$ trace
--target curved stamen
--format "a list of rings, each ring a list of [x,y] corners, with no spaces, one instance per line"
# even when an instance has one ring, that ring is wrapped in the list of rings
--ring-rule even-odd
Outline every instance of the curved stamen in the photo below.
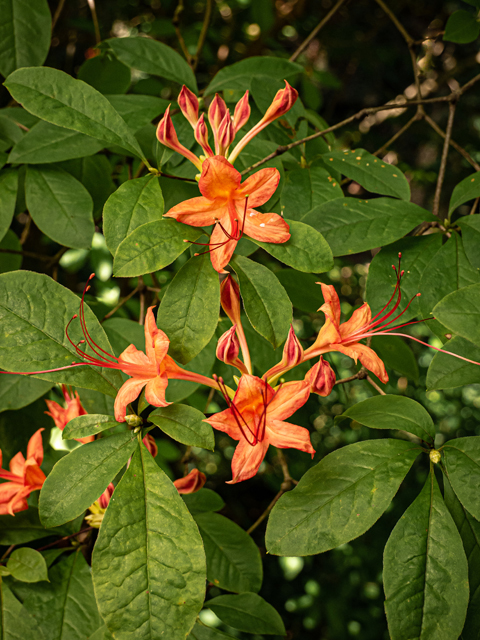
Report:
[[[100,361],[105,362],[105,355],[111,360],[106,362],[118,364],[118,360],[113,356],[99,346],[95,342],[88,332],[86,324],[84,306],[85,302],[84,300],[86,292],[90,289],[90,285],[88,283],[95,277],[95,273],[92,273],[89,277],[86,285],[83,292],[80,307],[80,313],[79,317],[81,322],[82,332],[85,338],[87,343],[95,354],[99,357]]]
[[[407,311],[411,304],[417,297],[421,296],[421,293],[417,293],[412,297],[403,311],[394,318],[387,323],[383,325],[376,328],[372,333],[376,333],[377,331],[382,330],[389,325],[396,321]],[[385,316],[384,320],[388,318],[388,316]],[[369,326],[370,330],[371,326]]]
[[[372,318],[372,322],[374,320],[384,312],[388,307],[394,298],[396,294],[398,288],[400,284],[401,276],[399,276],[400,272],[400,262],[402,254],[400,253],[398,254],[399,262],[398,271],[394,264],[392,267],[396,274],[396,285],[393,293],[386,305]]]
[[[237,425],[242,435],[250,446],[255,446],[258,441],[256,434],[252,430],[246,422],[241,413],[238,409],[233,401],[229,398],[223,378],[219,377],[215,374],[213,374],[213,378],[218,385],[220,390],[226,401],[228,406],[231,411]],[[240,420],[243,422],[244,426],[252,437],[254,441],[250,442],[241,424]]]

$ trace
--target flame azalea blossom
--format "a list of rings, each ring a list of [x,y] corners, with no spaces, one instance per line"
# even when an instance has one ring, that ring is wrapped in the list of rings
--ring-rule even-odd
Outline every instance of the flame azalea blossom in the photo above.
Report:
[[[174,485],[177,489],[180,494],[188,494],[196,492],[200,490],[204,485],[206,481],[206,476],[201,472],[197,469],[193,469],[184,477],[174,481]]]
[[[46,478],[40,467],[43,460],[43,446],[41,432],[45,429],[41,428],[33,434],[29,441],[27,448],[27,456],[26,460],[21,452],[17,453],[11,460],[9,466],[10,472],[2,469],[2,453],[0,449],[0,478],[8,481],[0,484],[0,515],[13,514],[28,509],[27,498],[32,491],[41,489]]]
[[[180,203],[169,210],[164,216],[174,218],[178,221],[192,226],[201,227],[215,225],[209,244],[213,266],[218,271],[222,271],[229,261],[239,240],[243,234],[260,241],[275,243],[284,243],[290,238],[289,225],[276,213],[260,213],[253,208],[266,203],[276,190],[280,177],[278,170],[274,168],[262,169],[248,178],[241,185],[241,174],[221,155],[204,160],[199,186],[202,196],[190,199]]]
[[[90,513],[84,517],[90,527],[100,528],[107,508],[115,488],[114,484],[110,483],[106,489],[99,498],[89,508]]]
[[[54,420],[55,424],[60,430],[64,429],[68,422],[77,417],[88,414],[82,405],[79,397],[78,392],[73,393],[66,385],[60,385],[65,399],[65,407],[60,406],[57,402],[50,400],[45,401],[49,410],[45,412],[48,415]],[[77,439],[78,442],[85,443],[92,442],[96,437],[92,435]]]
[[[283,421],[307,402],[310,392],[310,385],[304,381],[286,383],[274,389],[262,379],[252,375],[246,374],[241,377],[238,387],[232,400],[223,392],[229,408],[206,419],[213,428],[224,432],[239,442],[232,460],[233,479],[229,483],[236,483],[254,477],[265,456],[270,444],[280,448],[295,448],[314,455],[315,451],[311,444],[309,430]]]

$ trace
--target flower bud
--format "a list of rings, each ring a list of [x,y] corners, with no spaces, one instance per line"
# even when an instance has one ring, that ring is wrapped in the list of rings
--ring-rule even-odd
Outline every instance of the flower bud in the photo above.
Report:
[[[217,358],[225,363],[234,365],[238,357],[240,349],[239,341],[236,332],[236,325],[233,325],[230,329],[223,334],[218,340],[216,354]]]
[[[229,110],[227,109],[226,113],[219,127],[218,138],[219,154],[224,156],[227,151],[235,136],[235,132]]]
[[[216,94],[208,109],[208,119],[212,129],[214,137],[215,145],[215,151],[216,155],[219,155],[219,144],[218,140],[219,132],[219,128],[224,118],[227,111],[226,105],[223,99],[217,94]]]
[[[114,484],[110,483],[106,489],[101,495],[98,499],[99,508],[106,509],[108,505],[115,488]]]
[[[282,362],[289,367],[295,366],[300,363],[303,359],[303,348],[295,333],[292,325],[289,332],[287,339],[284,346]]]
[[[196,492],[200,490],[204,485],[206,481],[206,476],[201,472],[197,469],[193,469],[188,475],[183,478],[174,481],[174,485],[177,489],[180,494],[187,494]]]
[[[198,120],[199,103],[196,95],[184,85],[178,97],[178,104],[182,112],[185,117],[189,122],[194,129],[196,125]]]
[[[204,120],[204,114],[202,114],[197,123],[194,130],[194,136],[196,140],[201,146],[208,158],[209,157],[215,156],[208,142],[208,129],[206,124]]]
[[[298,93],[285,79],[285,88],[278,91],[262,119],[263,122],[269,123],[285,114],[294,104],[298,97]]]
[[[246,123],[250,117],[251,109],[249,105],[249,91],[247,90],[242,98],[237,102],[234,113],[233,121],[234,133],[236,134]]]
[[[129,427],[138,427],[142,425],[143,423],[143,419],[139,416],[135,414],[130,414],[125,416],[125,421]]]
[[[156,133],[157,138],[161,144],[179,153],[189,160],[201,171],[202,164],[199,158],[179,142],[170,114],[170,104],[158,125]]]
[[[240,290],[238,285],[231,275],[229,274],[222,282],[220,286],[220,301],[223,309],[233,324],[238,326],[240,323]]]
[[[155,458],[158,452],[158,448],[155,439],[152,435],[148,434],[143,438],[143,443],[149,452]]]
[[[311,392],[324,397],[329,395],[331,392],[336,380],[336,376],[329,363],[323,360],[323,357],[320,357],[319,362],[314,365],[305,376],[305,380],[311,385]]]

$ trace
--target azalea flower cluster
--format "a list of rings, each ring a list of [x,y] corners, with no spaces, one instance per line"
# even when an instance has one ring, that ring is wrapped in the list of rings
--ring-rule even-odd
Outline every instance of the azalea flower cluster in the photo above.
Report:
[[[217,93],[208,108],[208,120],[214,137],[214,151],[210,145],[208,130],[204,114],[199,116],[199,102],[194,93],[184,86],[178,98],[179,107],[194,130],[194,136],[205,155],[197,156],[179,142],[170,114],[170,105],[157,127],[157,138],[162,144],[184,156],[199,169],[199,189],[202,195],[182,202],[170,209],[165,215],[190,226],[201,227],[214,226],[208,246],[214,268],[221,273],[228,263],[238,242],[244,234],[259,241],[284,244],[290,237],[289,226],[277,213],[261,213],[254,208],[264,204],[273,196],[281,176],[276,168],[266,168],[258,171],[241,183],[241,174],[232,166],[241,151],[256,135],[272,122],[286,113],[294,105],[299,93],[285,81],[286,87],[277,93],[272,103],[260,121],[240,139],[231,152],[229,150],[237,134],[250,118],[249,94],[248,90],[237,104],[232,117],[223,99]]]

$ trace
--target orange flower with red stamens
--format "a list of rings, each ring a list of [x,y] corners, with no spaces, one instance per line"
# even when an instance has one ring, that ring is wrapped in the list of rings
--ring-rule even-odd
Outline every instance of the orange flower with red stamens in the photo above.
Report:
[[[87,414],[87,412],[82,405],[79,397],[78,392],[69,391],[68,387],[62,384],[61,387],[63,395],[65,399],[65,407],[60,406],[56,401],[48,400],[45,401],[49,410],[45,412],[48,415],[53,419],[56,426],[61,430],[74,418]],[[76,440],[84,444],[94,440],[96,436],[92,435],[76,439]]]
[[[2,453],[0,449],[0,478],[8,481],[0,484],[0,515],[13,514],[28,509],[27,498],[32,491],[41,489],[46,478],[40,467],[43,461],[43,446],[41,432],[45,429],[41,428],[34,433],[27,446],[27,456],[26,460],[21,452],[17,453],[11,460],[9,466],[10,472],[2,469]]]
[[[229,408],[206,419],[213,428],[224,432],[234,439],[239,441],[232,460],[233,484],[254,477],[265,456],[270,444],[280,448],[295,448],[314,455],[315,451],[311,444],[309,430],[283,421],[305,404],[310,394],[310,385],[304,381],[286,383],[274,389],[264,380],[252,375],[246,374],[241,377],[234,399],[230,399],[222,379],[217,379]]]
[[[260,213],[253,208],[263,204],[269,200],[277,188],[280,177],[278,170],[274,168],[263,169],[248,178],[241,185],[241,174],[221,155],[204,160],[199,186],[202,196],[190,199],[180,203],[169,210],[164,216],[174,218],[178,221],[196,227],[215,225],[209,244],[213,266],[218,271],[222,271],[229,261],[239,240],[244,234],[260,241],[275,243],[284,243],[290,238],[289,225],[276,213]]]

